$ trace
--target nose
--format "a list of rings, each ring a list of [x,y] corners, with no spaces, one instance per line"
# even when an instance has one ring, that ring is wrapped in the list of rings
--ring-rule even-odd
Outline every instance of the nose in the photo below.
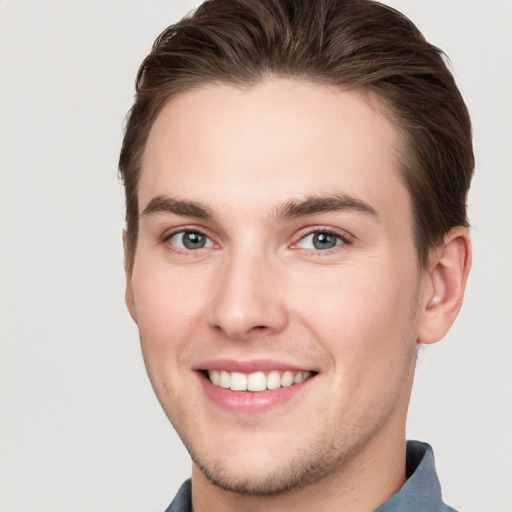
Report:
[[[222,331],[230,339],[242,341],[254,338],[278,333],[285,329],[288,322],[288,312],[285,302],[282,287],[282,271],[267,258],[256,255],[250,255],[246,254],[233,254],[223,265],[214,279],[214,285],[215,291],[210,310],[210,324],[214,329]]]

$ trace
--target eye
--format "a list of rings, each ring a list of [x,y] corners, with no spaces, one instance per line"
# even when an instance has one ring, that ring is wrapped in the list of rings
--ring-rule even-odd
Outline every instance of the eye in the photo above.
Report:
[[[173,234],[167,239],[169,243],[179,249],[186,250],[195,250],[204,248],[213,247],[213,243],[207,236],[200,232],[196,231],[181,231]]]
[[[299,241],[298,246],[303,249],[318,250],[323,251],[331,249],[337,246],[341,245],[347,241],[340,235],[326,231],[317,231],[309,234],[305,236]]]

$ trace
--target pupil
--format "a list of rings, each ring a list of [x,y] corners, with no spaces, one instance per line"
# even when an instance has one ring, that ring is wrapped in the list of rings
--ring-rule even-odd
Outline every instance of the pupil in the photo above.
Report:
[[[336,246],[337,242],[337,236],[326,233],[316,233],[313,238],[313,244],[316,249],[330,249]]]
[[[206,243],[206,237],[200,233],[194,232],[187,232],[183,234],[183,245],[188,249],[194,249],[203,248]]]

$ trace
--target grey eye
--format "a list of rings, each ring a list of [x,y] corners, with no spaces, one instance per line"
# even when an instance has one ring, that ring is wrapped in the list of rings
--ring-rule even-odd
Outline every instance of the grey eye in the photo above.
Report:
[[[307,235],[303,237],[300,244],[302,248],[306,249],[323,250],[328,250],[333,248],[339,245],[343,242],[342,238],[338,235],[327,232],[315,232]]]
[[[190,250],[194,250],[212,246],[211,240],[205,235],[199,232],[193,231],[181,231],[171,236],[169,240],[171,244],[178,248],[183,249]]]

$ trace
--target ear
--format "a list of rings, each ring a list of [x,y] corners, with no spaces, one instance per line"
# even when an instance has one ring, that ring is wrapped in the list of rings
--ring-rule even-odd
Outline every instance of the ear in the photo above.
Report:
[[[471,264],[471,244],[468,230],[464,227],[458,226],[448,232],[441,247],[437,247],[432,251],[429,263],[429,273],[427,279],[426,293],[422,305],[422,316],[419,327],[418,336],[418,341],[425,344],[435,343],[445,336],[454,322],[461,308],[466,284]]]
[[[123,230],[123,235],[124,263],[125,277],[126,281],[125,288],[125,301],[129,312],[133,320],[137,323],[137,317],[133,290],[132,281],[133,269],[128,267],[128,260],[127,235],[126,230]]]

